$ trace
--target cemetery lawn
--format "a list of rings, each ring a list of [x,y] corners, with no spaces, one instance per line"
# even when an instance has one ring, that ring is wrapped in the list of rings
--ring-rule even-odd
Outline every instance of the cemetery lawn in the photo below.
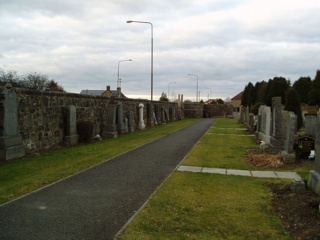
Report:
[[[4,203],[35,190],[98,164],[152,141],[199,121],[201,119],[184,119],[186,120],[177,121],[159,126],[143,131],[139,131],[129,134],[122,135],[114,139],[108,139],[90,144],[78,146],[70,148],[65,148],[40,154],[34,156],[7,162],[0,164],[0,204]]]
[[[291,179],[269,179],[239,176],[202,173],[181,172],[176,171],[169,177],[121,234],[119,239],[291,239],[302,235],[305,237],[308,230],[311,236],[317,236],[317,227],[309,221],[317,222],[317,216],[312,216],[311,209],[308,211],[308,201],[316,199],[314,195],[309,191],[299,197],[291,192],[284,196],[278,194],[277,189],[290,189]],[[233,169],[295,171],[306,174],[313,168],[304,165],[284,166],[280,169],[268,167],[258,167],[247,163],[246,156],[248,149],[255,149],[259,147],[254,141],[252,136],[246,136],[246,131],[233,119],[219,119],[186,157],[182,165]]]
[[[272,208],[271,203],[271,198],[267,186],[260,179],[240,176],[183,172],[175,172],[167,180],[128,226],[118,239],[229,239],[291,239],[283,228],[280,220]]]

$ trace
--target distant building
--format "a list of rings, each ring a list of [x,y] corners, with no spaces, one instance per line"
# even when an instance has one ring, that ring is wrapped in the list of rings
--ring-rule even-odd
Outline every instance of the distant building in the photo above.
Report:
[[[83,90],[79,93],[83,95],[100,96],[111,97],[128,98],[121,92],[121,88],[119,87],[118,86],[117,90],[110,90],[110,86],[108,85],[106,90]]]
[[[239,112],[240,110],[241,103],[242,99],[243,91],[241,92],[232,98],[231,97],[231,102],[230,102],[233,107],[233,111],[235,112]]]

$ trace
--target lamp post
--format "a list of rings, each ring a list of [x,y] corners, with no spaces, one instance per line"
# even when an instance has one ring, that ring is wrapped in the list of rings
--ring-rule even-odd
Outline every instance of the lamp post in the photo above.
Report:
[[[168,84],[168,96],[167,96],[169,100],[170,89],[170,85],[172,84],[175,84],[177,82],[172,82]]]
[[[127,23],[139,23],[150,24],[151,28],[151,102],[153,99],[153,24],[151,22],[139,21],[128,20]]]
[[[122,60],[118,61],[118,69],[117,82],[117,88],[120,87],[119,84],[119,79],[120,81],[119,74],[119,70],[120,62],[128,61],[132,61],[132,59],[128,59],[126,60]]]
[[[192,76],[196,76],[197,78],[197,83],[196,96],[196,102],[200,102],[198,100],[198,95],[199,97],[198,92],[198,75],[190,74],[187,75]]]

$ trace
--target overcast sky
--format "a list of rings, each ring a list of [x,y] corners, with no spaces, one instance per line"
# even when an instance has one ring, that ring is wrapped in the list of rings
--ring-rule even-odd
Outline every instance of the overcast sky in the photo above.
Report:
[[[184,94],[184,99],[196,100],[197,78],[188,74],[198,75],[198,88],[202,99],[206,100],[211,93],[211,98],[231,98],[243,90],[247,83],[267,80],[276,76],[280,76],[290,79],[292,83],[302,76],[309,76],[313,79],[320,66],[320,0],[314,0],[157,0],[29,0],[0,0],[0,67],[9,70],[16,70],[20,76],[35,72],[47,75],[59,83],[68,92],[80,93],[81,90],[104,90],[108,84],[114,90],[117,86],[118,63],[120,67],[121,88],[125,95],[150,99],[151,79],[151,25],[139,23],[127,24],[127,20],[153,22],[154,52],[154,99],[158,99],[162,92],[168,93],[168,86],[176,94]],[[127,59],[131,61],[118,62]]]

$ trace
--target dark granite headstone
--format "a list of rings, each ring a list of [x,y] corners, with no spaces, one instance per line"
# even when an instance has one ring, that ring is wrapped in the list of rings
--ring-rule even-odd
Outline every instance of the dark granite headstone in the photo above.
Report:
[[[309,159],[309,158],[311,151],[315,149],[315,140],[312,138],[304,136],[305,137],[300,137],[298,140],[298,145],[302,147],[299,147],[299,158],[305,159]]]

